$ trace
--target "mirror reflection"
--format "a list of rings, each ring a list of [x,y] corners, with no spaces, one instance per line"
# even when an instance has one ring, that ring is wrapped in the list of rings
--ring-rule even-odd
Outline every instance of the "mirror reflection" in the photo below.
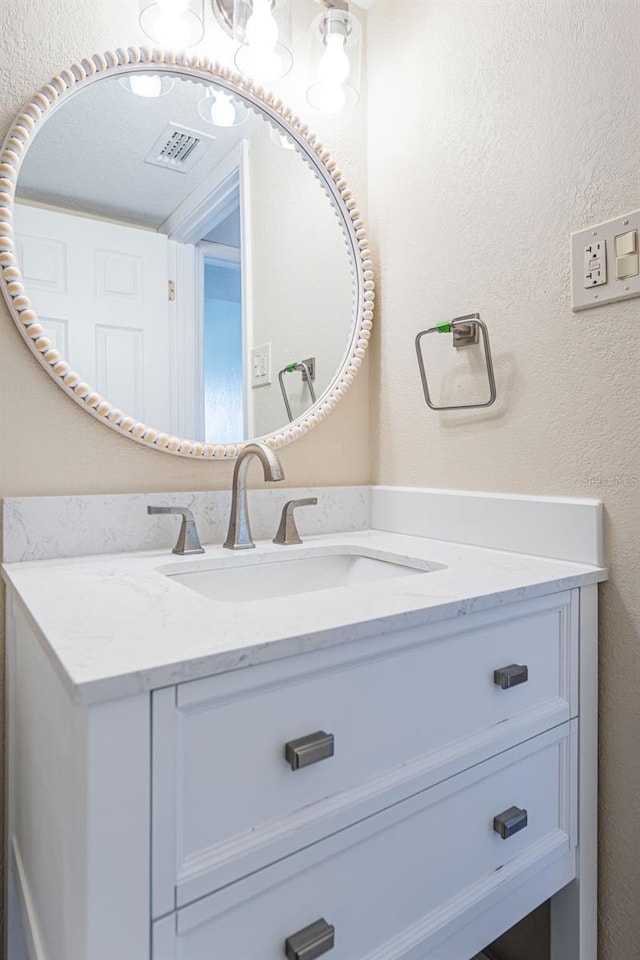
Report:
[[[28,151],[19,174],[15,212],[16,245],[26,287],[48,337],[77,373],[123,412],[166,433],[211,443],[230,443],[275,433],[304,413],[331,384],[345,358],[353,329],[354,299],[351,258],[337,208],[293,141],[249,106],[214,83],[169,74],[140,72],[105,78],[77,91],[42,125]]]

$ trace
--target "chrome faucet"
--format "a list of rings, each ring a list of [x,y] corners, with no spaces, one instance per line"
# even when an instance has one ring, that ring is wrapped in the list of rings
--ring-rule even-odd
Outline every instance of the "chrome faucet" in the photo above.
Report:
[[[252,459],[255,455],[262,463],[265,481],[270,482],[280,481],[284,479],[284,474],[279,460],[275,452],[263,442],[258,441],[247,444],[238,455],[233,475],[231,511],[227,536],[223,546],[229,549],[246,549],[255,547],[252,537],[249,520],[247,501],[247,474]]]

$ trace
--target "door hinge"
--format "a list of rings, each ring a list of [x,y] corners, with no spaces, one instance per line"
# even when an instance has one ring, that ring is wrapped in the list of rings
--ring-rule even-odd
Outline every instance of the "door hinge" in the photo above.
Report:
[[[168,280],[168,299],[170,302],[174,302],[176,298],[176,286],[174,280]]]

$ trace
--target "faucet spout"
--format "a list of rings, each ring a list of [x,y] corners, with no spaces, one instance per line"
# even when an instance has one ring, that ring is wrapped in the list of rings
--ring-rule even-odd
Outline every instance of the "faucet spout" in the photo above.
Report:
[[[249,549],[255,547],[249,521],[247,497],[247,479],[249,466],[253,457],[257,457],[262,464],[265,482],[272,482],[284,480],[284,473],[277,454],[266,444],[259,441],[247,444],[241,451],[237,458],[234,470],[232,486],[232,501],[228,532],[223,547],[230,549]]]

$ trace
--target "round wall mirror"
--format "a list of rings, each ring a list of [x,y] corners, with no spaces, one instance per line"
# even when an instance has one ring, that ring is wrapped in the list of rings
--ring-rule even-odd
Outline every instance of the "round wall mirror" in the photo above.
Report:
[[[213,64],[130,49],[81,61],[48,82],[15,120],[0,155],[0,257],[4,295],[20,331],[39,360],[69,395],[114,429],[159,450],[190,457],[233,458],[244,443],[259,437],[277,448],[306,433],[331,411],[356,376],[370,336],[374,295],[372,266],[362,221],[338,168],[307,128],[280,103]]]

